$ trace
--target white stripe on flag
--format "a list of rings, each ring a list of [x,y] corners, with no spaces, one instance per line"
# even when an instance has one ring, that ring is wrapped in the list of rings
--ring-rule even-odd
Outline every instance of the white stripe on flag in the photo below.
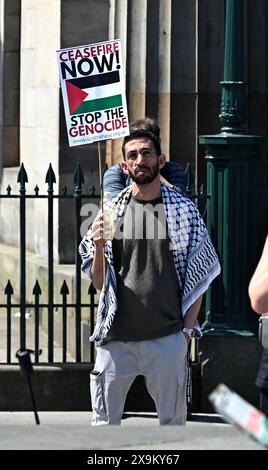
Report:
[[[112,84],[106,85],[105,85],[94,88],[86,88],[82,90],[87,93],[88,93],[88,96],[86,97],[84,101],[93,100],[117,95],[123,93],[122,86],[120,82]]]

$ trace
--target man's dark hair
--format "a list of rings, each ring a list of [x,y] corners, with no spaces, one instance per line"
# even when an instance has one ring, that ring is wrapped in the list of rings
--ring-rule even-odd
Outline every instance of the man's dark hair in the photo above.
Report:
[[[130,124],[130,134],[124,138],[122,146],[122,153],[125,160],[125,145],[132,140],[139,138],[148,138],[153,142],[156,153],[159,155],[162,153],[161,148],[160,129],[155,119],[146,117],[148,118],[140,119],[135,121]]]
[[[130,133],[134,132],[134,131],[142,129],[150,132],[154,134],[156,138],[160,141],[160,128],[157,122],[154,118],[146,117],[143,119],[139,119],[135,121],[130,124]]]

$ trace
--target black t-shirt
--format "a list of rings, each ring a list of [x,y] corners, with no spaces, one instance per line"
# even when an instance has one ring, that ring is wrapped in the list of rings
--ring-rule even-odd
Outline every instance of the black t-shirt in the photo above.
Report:
[[[132,197],[127,207],[121,226],[117,227],[113,242],[113,253],[115,269],[117,280],[117,292],[118,308],[110,331],[106,340],[137,341],[152,339],[169,335],[181,330],[182,324],[180,313],[180,299],[178,281],[168,235],[166,218],[161,197],[152,201],[140,201]]]

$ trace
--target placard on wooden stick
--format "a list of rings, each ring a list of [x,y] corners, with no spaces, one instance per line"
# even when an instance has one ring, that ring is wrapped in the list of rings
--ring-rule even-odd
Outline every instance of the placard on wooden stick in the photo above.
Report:
[[[129,134],[129,128],[125,92],[125,81],[122,63],[121,44],[119,39],[105,42],[63,49],[57,51],[61,87],[63,99],[69,146],[74,146],[93,143],[105,140],[120,138]]]
[[[103,200],[102,166],[101,155],[101,141],[119,138],[129,134],[129,127],[125,93],[125,82],[122,64],[121,44],[119,39],[110,41],[62,49],[57,51],[57,55],[66,122],[69,146],[73,146],[98,143],[98,155],[101,202],[101,212],[104,213]],[[103,265],[103,275],[105,278],[105,259]]]

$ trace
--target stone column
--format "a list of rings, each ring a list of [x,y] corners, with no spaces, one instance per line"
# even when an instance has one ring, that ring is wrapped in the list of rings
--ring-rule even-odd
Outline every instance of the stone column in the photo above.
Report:
[[[170,132],[170,159],[179,162],[185,166],[188,160],[191,164],[192,171],[195,172],[196,134],[196,128],[197,124],[196,115],[197,83],[197,60],[196,47],[198,39],[197,8],[198,3],[194,0],[182,1],[178,2],[173,0],[172,4],[171,47],[171,87],[170,91],[171,95]]]
[[[141,0],[135,0],[135,2],[129,2],[128,23],[127,52],[127,83],[128,97],[129,117],[131,121],[143,117],[145,113],[146,78],[146,42],[147,38],[146,34],[147,30],[147,1]]]
[[[172,34],[172,0],[160,0],[159,9],[159,26],[158,30],[159,34],[159,81],[158,85],[159,101],[158,120],[161,130],[162,151],[166,154],[167,160],[170,160],[170,156],[169,152],[170,146],[170,133],[171,93],[171,56]]]
[[[20,0],[15,0],[12,2],[5,0],[1,0],[0,5],[0,16],[1,20],[0,31],[1,36],[0,67],[0,73],[1,107],[0,112],[1,116],[0,120],[1,132],[1,159],[4,167],[10,167],[19,165],[19,127],[20,91],[19,92],[20,83]]]
[[[109,33],[109,39],[120,39],[122,48],[123,64],[126,77],[127,42],[127,28],[128,6],[128,0],[111,0],[110,5]],[[117,162],[121,161],[121,147],[122,139],[116,139],[114,140],[110,140],[106,142],[106,163],[110,166]]]

